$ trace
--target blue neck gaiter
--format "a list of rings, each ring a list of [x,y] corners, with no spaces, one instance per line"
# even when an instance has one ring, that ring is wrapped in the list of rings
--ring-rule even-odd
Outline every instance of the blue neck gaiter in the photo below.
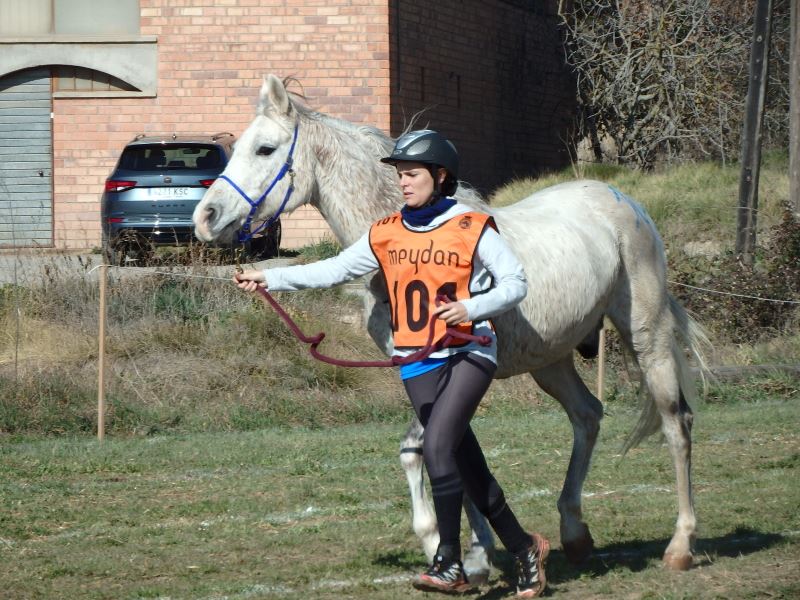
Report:
[[[405,205],[401,210],[401,214],[404,221],[411,226],[416,227],[428,225],[434,218],[444,213],[456,204],[455,200],[451,198],[441,196],[434,201],[422,207],[416,208],[411,208]]]

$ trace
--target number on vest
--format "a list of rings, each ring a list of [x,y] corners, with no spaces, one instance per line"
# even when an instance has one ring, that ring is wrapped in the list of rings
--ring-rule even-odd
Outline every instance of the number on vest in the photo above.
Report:
[[[403,293],[406,310],[406,320],[409,330],[416,332],[421,330],[428,326],[430,319],[430,299],[427,286],[420,280],[412,280],[407,285]],[[452,302],[457,301],[456,292],[458,285],[454,282],[446,282],[437,289],[434,297],[445,296]],[[395,281],[393,288],[394,300],[394,312],[392,322],[393,330],[398,331],[399,315],[398,290],[399,282]],[[415,308],[419,313],[418,318],[414,318]]]

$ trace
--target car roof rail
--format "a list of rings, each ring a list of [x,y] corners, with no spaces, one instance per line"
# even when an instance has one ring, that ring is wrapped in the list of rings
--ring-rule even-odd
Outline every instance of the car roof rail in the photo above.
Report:
[[[235,137],[233,133],[227,132],[221,132],[215,134],[211,136],[212,141],[215,141],[223,137]]]
[[[147,136],[143,133],[139,133],[134,137],[133,141],[137,141]]]

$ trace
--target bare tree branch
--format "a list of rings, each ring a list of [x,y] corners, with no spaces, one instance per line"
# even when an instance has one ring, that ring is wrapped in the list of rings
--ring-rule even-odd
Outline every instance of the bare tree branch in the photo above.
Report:
[[[574,0],[571,10],[561,12],[567,43],[567,58],[575,69],[582,122],[582,133],[590,137],[596,156],[603,138],[612,138],[616,144],[617,160],[647,168],[660,161],[684,160],[702,156],[725,159],[738,154],[748,76],[747,69],[754,0],[583,0]],[[788,76],[789,0],[776,0],[773,18],[773,46],[770,75],[770,93],[764,121],[764,140],[767,145],[785,145],[788,138]]]

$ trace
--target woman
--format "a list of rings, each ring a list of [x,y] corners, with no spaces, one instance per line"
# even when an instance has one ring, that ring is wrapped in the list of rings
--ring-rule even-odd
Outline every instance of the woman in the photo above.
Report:
[[[368,233],[336,257],[313,264],[246,272],[234,276],[239,288],[252,293],[260,285],[276,291],[329,287],[381,269],[389,292],[395,355],[407,356],[426,344],[431,316],[436,317],[436,341],[451,327],[492,340],[489,346],[458,340],[451,346],[433,352],[428,359],[401,366],[399,373],[414,409],[425,430],[424,453],[441,540],[431,568],[414,579],[413,586],[427,591],[460,592],[470,588],[461,560],[460,525],[464,491],[485,516],[508,551],[516,556],[518,574],[517,597],[530,599],[541,594],[546,584],[544,565],[550,543],[540,535],[526,533],[507,504],[502,490],[489,470],[482,451],[469,423],[496,370],[496,336],[488,318],[511,309],[525,297],[527,285],[522,267],[497,232],[493,219],[451,199],[458,185],[458,155],[452,143],[435,131],[420,129],[399,137],[391,155],[380,160],[395,166],[405,202],[403,210],[373,224]]]

